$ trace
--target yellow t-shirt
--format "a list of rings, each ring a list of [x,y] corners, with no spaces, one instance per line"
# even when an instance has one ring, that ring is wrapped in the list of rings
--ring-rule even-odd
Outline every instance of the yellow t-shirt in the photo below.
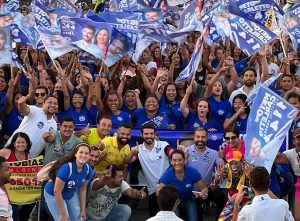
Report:
[[[126,145],[121,149],[119,149],[116,136],[112,137],[107,137],[102,140],[105,146],[105,150],[108,151],[108,157],[104,160],[100,161],[100,163],[95,167],[97,172],[97,173],[101,173],[105,170],[107,166],[112,164],[119,165],[120,165],[127,168],[128,164],[124,163],[124,159],[130,154],[130,148],[128,144]]]
[[[90,129],[91,133],[90,132],[89,136],[85,136],[83,135],[79,138],[83,141],[91,145],[97,145],[101,139],[98,134],[97,132],[97,128],[92,128]]]

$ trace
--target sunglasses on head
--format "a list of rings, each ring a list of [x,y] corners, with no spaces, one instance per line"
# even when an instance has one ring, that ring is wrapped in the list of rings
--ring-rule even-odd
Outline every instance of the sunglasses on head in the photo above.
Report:
[[[233,141],[237,139],[237,136],[234,136],[230,137],[225,137],[225,140],[228,141],[232,140]]]
[[[39,97],[39,96],[43,97],[47,94],[43,92],[41,93],[35,93],[35,97]]]

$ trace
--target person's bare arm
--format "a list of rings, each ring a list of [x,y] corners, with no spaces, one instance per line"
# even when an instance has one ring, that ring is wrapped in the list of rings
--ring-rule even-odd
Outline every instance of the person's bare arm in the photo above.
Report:
[[[28,94],[25,98],[25,96],[20,97],[18,101],[18,107],[21,114],[21,115],[26,116],[30,113],[30,109],[28,105],[27,106],[26,102],[28,98]]]
[[[186,90],[186,93],[180,103],[180,110],[184,118],[186,118],[187,117],[189,113],[189,109],[187,104],[188,102],[189,97],[192,92],[193,88],[192,90],[192,85],[189,85]]]

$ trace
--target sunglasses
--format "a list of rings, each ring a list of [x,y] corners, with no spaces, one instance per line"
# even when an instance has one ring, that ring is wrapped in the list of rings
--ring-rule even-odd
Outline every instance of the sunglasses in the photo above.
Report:
[[[225,140],[228,141],[232,140],[233,141],[237,139],[237,136],[234,136],[230,137],[225,137]]]
[[[39,97],[39,96],[43,97],[47,94],[43,92],[41,93],[35,93],[35,97]]]

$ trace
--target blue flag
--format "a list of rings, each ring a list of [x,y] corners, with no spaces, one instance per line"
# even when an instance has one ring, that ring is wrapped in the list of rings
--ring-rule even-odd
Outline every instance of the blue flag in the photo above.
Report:
[[[248,118],[246,131],[247,135],[245,139],[246,147],[245,159],[248,163],[259,166],[264,166],[270,172],[274,160],[288,132],[290,127],[298,112],[297,110],[281,97],[269,89],[263,86],[261,86],[258,92]]]
[[[8,12],[16,12],[17,10],[20,6],[20,1],[18,0],[11,0],[8,2],[3,4],[1,8],[1,14],[4,14]]]
[[[192,3],[185,8],[181,15],[179,26],[179,30],[185,27],[189,26],[195,16],[195,9],[197,6],[197,0],[194,0]]]
[[[295,5],[286,13],[285,14],[283,20],[283,24],[285,27],[292,41],[293,48],[295,51],[299,51],[300,49],[300,3],[296,5]]]
[[[253,19],[248,16],[244,13],[238,10],[227,11],[224,7],[219,7],[217,15],[213,17],[213,21],[217,28],[217,32],[223,37],[229,37],[231,41],[233,41],[245,54],[249,56],[253,54],[271,41],[277,36],[267,28],[261,24],[254,22]]]
[[[35,15],[35,20],[36,26],[40,26],[44,27],[49,28],[51,27],[51,23],[50,18],[47,11],[47,8],[42,4],[38,1],[35,1],[34,9]]]
[[[48,9],[61,8],[68,10],[70,12],[75,13],[79,13],[80,11],[73,3],[72,1],[68,0],[50,0],[50,2],[48,6],[51,7]]]
[[[164,113],[166,112],[162,112],[162,113],[146,122],[143,124],[150,123],[154,123],[152,124],[156,127],[154,128],[161,129],[167,129],[168,127],[168,118],[166,114]]]
[[[73,50],[76,50],[76,48],[69,44],[66,38],[62,37],[57,29],[48,29],[44,27],[37,27],[38,32],[40,36],[40,39],[43,43],[48,53],[52,60],[53,60],[58,57]]]

